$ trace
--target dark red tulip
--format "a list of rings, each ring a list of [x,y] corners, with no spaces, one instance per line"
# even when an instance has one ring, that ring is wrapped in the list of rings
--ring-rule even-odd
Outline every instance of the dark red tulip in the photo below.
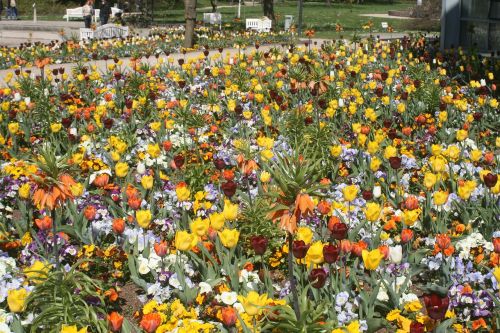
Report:
[[[103,122],[105,128],[107,129],[111,129],[113,125],[114,122],[112,118],[106,118]]]
[[[473,115],[474,120],[476,121],[480,121],[482,118],[483,114],[480,112],[475,112]]]
[[[223,170],[225,167],[226,166],[224,161],[225,160],[221,159],[218,158],[213,161],[213,162],[217,170]]]
[[[416,321],[413,321],[410,326],[410,333],[424,333],[425,331],[425,325]]]
[[[373,198],[373,194],[372,190],[365,190],[362,192],[362,196],[364,200],[368,201],[372,199]]]
[[[424,301],[429,317],[435,320],[439,320],[443,319],[445,315],[449,305],[449,299],[447,296],[441,297],[436,294],[428,294],[423,296]]]
[[[184,156],[181,154],[174,156],[174,161],[175,165],[177,168],[181,168],[184,164],[185,160]]]
[[[315,283],[311,283],[313,287],[318,289],[323,287],[324,286],[326,282],[327,274],[322,268],[316,268],[311,271],[309,275],[309,281]]]
[[[489,188],[491,188],[495,186],[498,180],[498,175],[490,173],[489,173],[485,175],[484,174],[483,178],[485,185]]]
[[[396,170],[400,168],[401,166],[402,159],[401,158],[396,156],[397,157],[391,157],[390,156],[389,161],[391,168],[392,168]]]
[[[236,183],[232,182],[234,181],[229,181],[227,182],[222,184],[221,187],[222,190],[227,197],[231,198],[235,194],[237,187]]]
[[[62,125],[66,128],[69,128],[71,125],[73,120],[71,116],[64,118],[63,117],[61,121]]]
[[[338,246],[330,244],[328,244],[323,247],[323,254],[325,262],[330,263],[330,264],[336,262],[340,253],[340,249]]]
[[[331,231],[332,235],[333,238],[337,240],[341,240],[345,239],[347,235],[348,227],[345,223],[341,222],[333,224]]]
[[[292,250],[293,254],[297,259],[301,259],[305,257],[307,252],[309,248],[309,246],[305,244],[306,243],[302,240],[297,240],[299,241],[294,241],[293,244]]]
[[[252,247],[256,254],[257,255],[263,255],[265,252],[267,248],[268,244],[268,239],[263,236],[252,236],[250,240],[251,247]]]

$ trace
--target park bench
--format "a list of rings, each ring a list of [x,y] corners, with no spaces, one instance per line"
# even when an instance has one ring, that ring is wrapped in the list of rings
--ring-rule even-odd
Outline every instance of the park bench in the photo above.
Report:
[[[105,39],[119,37],[128,37],[129,29],[130,28],[114,24],[107,24],[102,26],[97,27],[95,30],[86,28],[80,28],[80,39],[83,40],[98,38],[96,39]]]
[[[67,14],[62,17],[64,18],[68,21],[71,19],[83,19],[83,7],[79,7],[75,8],[72,8],[66,9],[66,13]],[[115,7],[111,7],[111,17],[114,17],[117,13],[121,13],[123,11],[120,9]],[[97,22],[99,18],[100,10],[101,9],[95,9],[93,18],[95,22]]]
[[[271,30],[272,26],[272,20],[271,20],[266,17],[259,19],[246,19],[246,29],[249,30],[255,30],[259,32],[268,32]]]

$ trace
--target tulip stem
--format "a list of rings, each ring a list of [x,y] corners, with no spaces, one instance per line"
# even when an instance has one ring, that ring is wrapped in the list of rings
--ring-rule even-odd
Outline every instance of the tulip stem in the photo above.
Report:
[[[57,235],[56,216],[56,211],[54,208],[51,212],[52,218],[52,223],[53,243],[53,250],[56,269],[59,269],[59,254],[57,240]]]
[[[293,245],[293,237],[291,233],[288,233],[288,266],[290,283],[290,287],[292,294],[292,296],[293,308],[296,315],[297,321],[300,321],[300,313],[298,297],[295,278],[294,276],[293,255],[292,251]]]

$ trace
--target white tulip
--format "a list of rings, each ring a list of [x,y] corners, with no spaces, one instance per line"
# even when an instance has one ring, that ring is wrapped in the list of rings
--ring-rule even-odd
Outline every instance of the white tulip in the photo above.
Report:
[[[389,257],[392,263],[399,264],[402,260],[402,246],[400,245],[395,245],[397,246],[389,247]]]
[[[373,191],[374,198],[379,198],[381,195],[381,186],[377,185],[378,186],[374,186]]]

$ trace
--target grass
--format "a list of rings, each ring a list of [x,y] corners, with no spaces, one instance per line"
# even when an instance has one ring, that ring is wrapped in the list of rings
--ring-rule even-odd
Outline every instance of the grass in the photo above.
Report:
[[[304,3],[303,21],[304,29],[315,29],[316,37],[329,38],[339,37],[334,28],[337,22],[344,27],[344,35],[351,35],[355,32],[364,32],[361,27],[371,20],[373,24],[373,33],[382,32],[381,23],[387,22],[397,31],[413,30],[411,21],[396,19],[391,19],[360,16],[362,14],[387,13],[388,10],[402,10],[407,9],[416,3],[412,0],[397,0],[390,4],[386,2],[369,2],[362,5],[339,3],[333,3],[329,7],[323,2],[308,2]],[[184,11],[182,0],[173,8],[167,8],[165,1],[155,6],[155,24],[182,24],[184,20]],[[66,8],[71,8],[79,6],[79,2],[68,2],[67,4],[53,3],[49,1],[37,3],[39,20],[61,20]],[[283,25],[284,15],[293,15],[296,23],[298,15],[297,1],[280,1],[274,5],[279,25]],[[261,4],[254,6],[241,6],[241,18],[243,22],[247,18],[257,18],[262,16],[263,12]],[[231,22],[236,16],[237,6],[230,8],[219,8],[218,11],[222,13],[223,22]],[[19,9],[23,19],[32,19],[32,14],[31,2],[20,2]],[[210,12],[210,0],[198,0],[198,8],[206,8],[198,10],[198,20],[202,21],[204,12]],[[230,2],[219,2],[219,6],[228,6]],[[438,24],[431,25],[431,30],[436,29]]]

